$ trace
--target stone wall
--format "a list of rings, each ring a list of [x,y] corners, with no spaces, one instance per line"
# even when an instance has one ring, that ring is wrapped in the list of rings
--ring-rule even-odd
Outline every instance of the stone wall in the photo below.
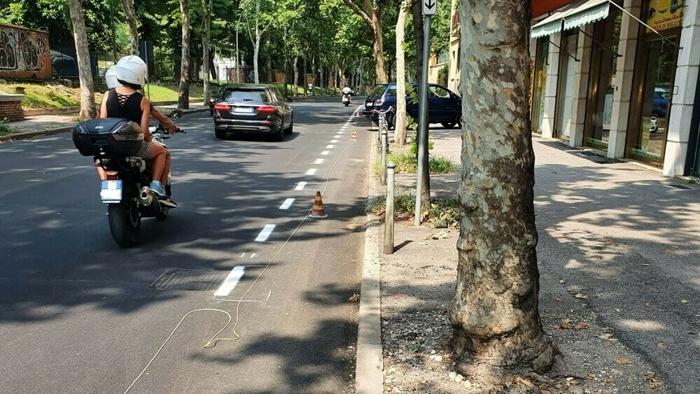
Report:
[[[0,95],[0,120],[9,121],[16,121],[24,119],[24,115],[21,104],[23,96],[21,95]]]

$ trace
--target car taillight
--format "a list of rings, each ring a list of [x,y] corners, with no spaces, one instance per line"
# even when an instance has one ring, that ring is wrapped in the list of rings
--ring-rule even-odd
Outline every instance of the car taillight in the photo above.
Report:
[[[226,103],[216,103],[214,106],[214,110],[219,111],[230,111],[232,106]]]
[[[277,111],[276,107],[272,106],[260,106],[256,109],[258,113],[269,114],[275,113]]]
[[[380,97],[380,99],[376,99],[374,102],[374,106],[379,106],[383,105],[383,101]]]

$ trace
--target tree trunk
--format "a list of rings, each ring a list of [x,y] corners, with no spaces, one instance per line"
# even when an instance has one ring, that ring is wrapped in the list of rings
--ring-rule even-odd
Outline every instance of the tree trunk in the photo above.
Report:
[[[204,33],[202,38],[203,58],[203,67],[202,71],[203,77],[203,94],[204,102],[208,103],[210,95],[210,42],[210,31],[211,9],[211,0],[202,0],[203,14],[203,21]]]
[[[259,32],[256,26],[256,34],[254,44],[254,56],[253,60],[254,66],[254,81],[257,85],[258,84],[260,83],[259,76],[259,70],[258,61],[259,57],[260,37]]]
[[[179,0],[182,19],[182,41],[181,46],[182,50],[180,76],[178,95],[178,109],[189,109],[189,70],[190,66],[189,62],[190,46],[189,6],[189,0]]]
[[[73,28],[73,33],[76,50],[76,55],[79,74],[80,86],[80,94],[81,100],[79,118],[84,119],[94,118],[96,114],[93,79],[90,63],[89,50],[82,4],[82,0],[69,0],[69,7],[70,16]]]
[[[378,84],[388,83],[388,77],[385,69],[383,45],[382,24],[381,15],[379,7],[375,7],[372,13],[372,23],[373,45],[373,54],[375,61],[375,66],[376,80]]]
[[[401,4],[396,26],[396,70],[397,92],[397,109],[395,121],[395,142],[399,145],[405,145],[407,137],[407,129],[408,123],[406,111],[405,59],[404,52],[405,24],[407,16],[412,0],[403,0]]]
[[[420,0],[413,0],[412,12],[413,16],[414,37],[415,41],[417,58],[416,60],[415,79],[417,86],[421,86],[421,76],[422,66],[421,59],[423,48],[423,26],[422,5]]]
[[[459,358],[458,369],[468,375],[494,381],[504,374],[524,370],[547,371],[559,357],[557,349],[544,333],[538,310],[539,277],[536,254],[537,236],[533,204],[534,158],[528,114],[529,59],[528,48],[530,1],[502,0],[497,4],[475,0],[463,0],[461,6],[461,49],[463,54],[461,71],[464,124],[462,154],[462,172],[459,196],[463,214],[457,246],[459,255],[456,293],[449,307],[449,317],[454,329],[454,346]]]
[[[129,44],[129,48],[130,54],[134,55],[139,56],[139,43],[138,30],[137,19],[134,6],[134,0],[121,0],[127,23],[129,30],[130,39]]]
[[[293,89],[294,89],[293,94],[295,97],[297,94],[297,87],[299,80],[299,74],[298,63],[299,57],[295,55],[293,63],[293,72],[294,76]]]

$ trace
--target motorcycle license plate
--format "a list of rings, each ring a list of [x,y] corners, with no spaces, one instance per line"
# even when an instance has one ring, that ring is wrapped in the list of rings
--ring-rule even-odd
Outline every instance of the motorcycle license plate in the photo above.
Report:
[[[101,182],[101,191],[100,195],[103,203],[119,203],[122,199],[122,180],[106,180]]]

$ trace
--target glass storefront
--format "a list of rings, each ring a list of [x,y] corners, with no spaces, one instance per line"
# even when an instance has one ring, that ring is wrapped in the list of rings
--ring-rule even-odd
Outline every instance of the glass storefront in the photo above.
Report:
[[[632,144],[629,153],[631,157],[642,160],[660,163],[663,157],[668,129],[670,110],[678,50],[677,48],[678,36],[672,35],[663,38],[655,35],[646,37],[645,42],[641,46],[645,47],[646,63],[644,68],[640,70],[644,76],[640,78],[641,88],[640,100],[638,101],[640,118],[634,126]]]
[[[591,55],[591,66],[589,84],[588,106],[584,138],[584,145],[600,149],[607,149],[611,126],[613,100],[616,84],[616,79],[619,41],[622,16],[622,12],[611,6],[609,18],[594,24],[594,42]]]
[[[547,75],[547,60],[549,49],[549,37],[542,37],[537,40],[535,65],[534,76],[534,91],[532,99],[532,131],[536,133],[541,133],[544,113],[545,90]]]
[[[568,141],[571,135],[573,106],[575,101],[574,94],[574,87],[576,80],[576,69],[577,61],[576,57],[578,34],[578,30],[566,32],[562,40],[559,73],[559,83],[557,96],[558,106],[557,120],[556,124],[555,135],[559,138]]]

